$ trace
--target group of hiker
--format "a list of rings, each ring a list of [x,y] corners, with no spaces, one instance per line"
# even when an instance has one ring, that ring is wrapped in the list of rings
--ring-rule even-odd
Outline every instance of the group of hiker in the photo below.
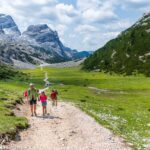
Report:
[[[42,109],[43,115],[44,117],[47,113],[47,102],[48,98],[43,89],[43,91],[40,91],[35,88],[33,83],[30,83],[30,88],[24,92],[24,98],[25,96],[27,101],[30,105],[31,111],[31,116],[35,116],[33,115],[37,116],[36,109],[37,101],[40,101],[42,105]],[[50,93],[50,99],[52,100],[52,104],[53,106],[57,106],[57,96],[58,94],[57,90],[52,90]]]

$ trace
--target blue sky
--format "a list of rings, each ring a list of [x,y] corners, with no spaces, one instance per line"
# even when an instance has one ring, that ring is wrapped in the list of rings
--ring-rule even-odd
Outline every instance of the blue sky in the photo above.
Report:
[[[134,23],[146,12],[150,12],[150,0],[24,0],[0,0],[0,13],[8,14],[12,16],[22,32],[30,25],[33,24],[41,24],[45,23],[49,25],[52,29],[58,31],[60,38],[65,45],[74,49],[80,50],[95,50],[103,46],[106,42],[115,37],[122,31],[129,27]]]

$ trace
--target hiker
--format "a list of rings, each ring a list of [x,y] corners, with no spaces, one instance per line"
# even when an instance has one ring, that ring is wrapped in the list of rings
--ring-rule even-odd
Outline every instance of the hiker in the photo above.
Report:
[[[40,97],[39,99],[40,94],[40,90],[37,90],[38,98],[37,96],[38,101],[40,101]]]
[[[28,99],[31,109],[31,116],[33,116],[33,115],[37,116],[36,110],[36,106],[38,97],[38,93],[36,89],[37,88],[35,88],[33,83],[30,83],[30,87],[28,91]]]
[[[26,100],[27,103],[28,100],[28,90],[26,90],[23,94]]]
[[[57,97],[58,93],[57,90],[52,90],[52,91],[50,95],[52,102],[52,106],[57,106]]]
[[[46,113],[47,115],[47,96],[46,96],[44,91],[42,91],[40,95],[40,100],[42,104],[43,117],[44,116],[45,116]]]

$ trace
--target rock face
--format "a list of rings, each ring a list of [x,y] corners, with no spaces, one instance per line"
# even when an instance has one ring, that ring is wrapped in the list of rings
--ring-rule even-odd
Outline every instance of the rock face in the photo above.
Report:
[[[0,30],[2,30],[5,34],[12,35],[20,35],[21,34],[16,24],[12,18],[11,16],[3,14],[0,14]]]
[[[35,41],[38,42],[40,44],[48,42],[56,42],[56,41],[58,42],[59,40],[58,35],[56,31],[52,31],[46,24],[43,24],[39,25],[30,25],[24,33],[23,31],[23,35],[27,36],[29,38],[37,40]]]
[[[65,47],[61,42],[56,31],[51,30],[46,24],[41,24],[39,25],[30,25],[24,33],[23,31],[23,37],[30,41],[34,40],[37,44],[35,45],[39,45],[39,46],[44,48],[46,51],[51,53],[53,57],[55,57],[57,56],[65,60],[69,60],[72,59],[73,55],[72,54],[72,50],[68,48]],[[68,53],[70,54],[67,54]]]
[[[30,64],[40,64],[45,62],[50,63],[54,63],[68,61],[76,59],[80,59],[86,57],[87,57],[87,53],[84,55],[77,51],[64,46],[62,42],[60,40],[57,31],[54,31],[51,29],[45,24],[34,25],[30,25],[27,29],[27,30],[22,33],[22,35],[18,28],[18,27],[14,21],[11,16],[2,14],[0,14],[0,60],[6,63],[8,63],[14,65],[15,60]]]
[[[116,38],[110,41],[103,47],[98,50],[91,56],[87,59],[85,60],[84,65],[84,69],[94,70],[95,69],[103,70],[107,72],[112,72],[124,74],[129,75],[135,73],[142,73],[146,75],[146,76],[150,76],[150,31],[150,12],[145,14],[144,14],[142,18],[141,18],[132,26],[128,29],[124,31]]]

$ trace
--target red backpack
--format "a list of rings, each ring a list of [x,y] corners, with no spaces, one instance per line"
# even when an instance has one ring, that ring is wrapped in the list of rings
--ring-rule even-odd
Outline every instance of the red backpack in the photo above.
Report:
[[[27,89],[24,93],[24,97],[27,97],[28,95],[28,91]]]

